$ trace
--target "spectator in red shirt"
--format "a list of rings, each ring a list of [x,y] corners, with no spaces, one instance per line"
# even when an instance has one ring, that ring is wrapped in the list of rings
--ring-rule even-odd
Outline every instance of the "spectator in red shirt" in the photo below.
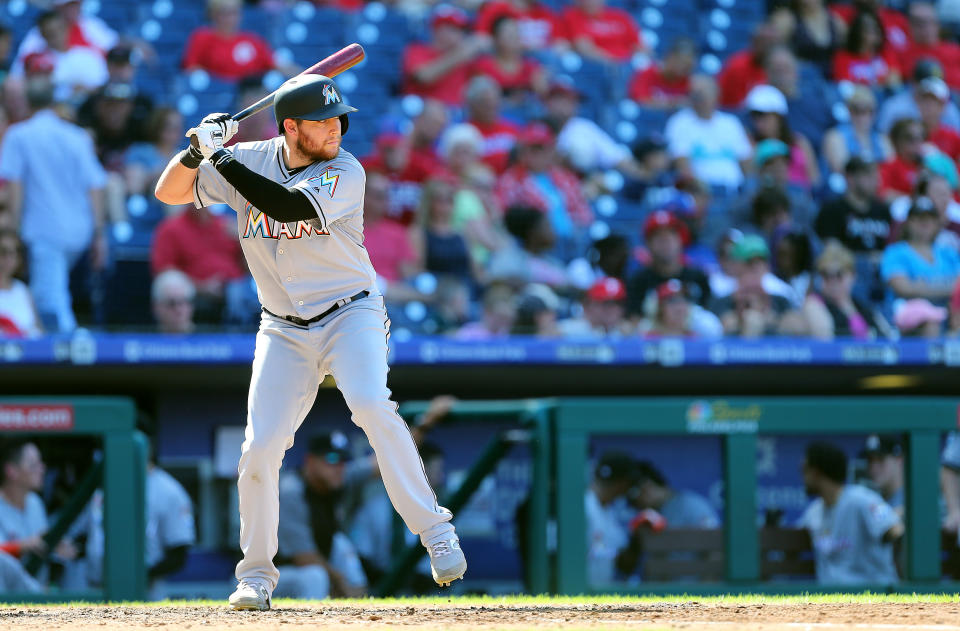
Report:
[[[913,119],[900,119],[891,128],[890,137],[895,153],[893,158],[880,166],[881,196],[888,200],[899,196],[912,194],[917,180],[917,175],[923,160],[923,145],[924,139],[923,128],[919,120]]]
[[[860,11],[854,18],[851,24],[845,48],[838,51],[834,57],[833,70],[834,81],[849,81],[874,87],[898,88],[902,82],[896,50],[886,44],[886,39],[878,15],[870,11]]]
[[[423,165],[430,173],[435,173],[442,169],[442,159],[438,156],[437,147],[441,135],[448,125],[449,121],[449,114],[443,103],[433,99],[426,99],[423,104],[423,108],[413,121],[410,133],[410,149],[413,161]]]
[[[470,77],[472,62],[488,46],[485,38],[468,34],[469,20],[467,14],[458,8],[447,5],[441,5],[436,8],[431,22],[432,40],[428,43],[410,43],[403,53],[402,70],[404,78],[404,93],[437,99],[449,105],[458,106],[462,104],[466,85]]]
[[[197,321],[205,323],[220,323],[223,319],[227,298],[228,286],[232,283],[249,283],[249,275],[245,267],[233,217],[214,215],[207,206],[197,210],[185,206],[182,211],[167,218],[157,227],[151,249],[151,269],[155,276],[168,269],[177,269],[185,273],[195,284],[197,291],[195,304]]]
[[[766,23],[760,23],[753,34],[750,48],[734,54],[729,57],[716,79],[720,90],[719,106],[726,108],[736,108],[741,104],[750,90],[756,85],[767,83],[767,75],[764,68],[768,54],[777,43],[778,35],[774,27]]]
[[[519,21],[504,13],[493,22],[493,53],[482,56],[475,62],[473,72],[489,76],[500,85],[504,98],[521,105],[530,94],[545,94],[547,83],[542,66],[534,60],[525,56],[519,33]]]
[[[917,103],[926,141],[936,147],[955,161],[960,157],[960,135],[954,130],[941,124],[941,117],[946,104],[950,97],[950,91],[947,85],[941,78],[931,77],[920,82],[917,87]]]
[[[519,128],[511,122],[500,116],[501,91],[499,85],[489,77],[479,75],[471,80],[466,93],[466,121],[478,129],[484,139],[481,155],[484,161],[500,174],[506,169],[510,154],[519,133]]]
[[[944,71],[944,79],[949,86],[955,89],[960,89],[960,46],[952,42],[942,41],[940,35],[940,23],[935,6],[929,2],[913,2],[909,8],[909,16],[912,39],[912,45],[901,55],[902,71],[905,76],[912,75],[916,62],[927,58],[937,60]]]
[[[223,80],[236,81],[252,75],[265,73],[275,67],[273,52],[269,44],[256,34],[239,31],[242,7],[242,0],[208,0],[207,8],[211,26],[200,26],[189,37],[182,65],[186,71],[202,69]]]
[[[649,107],[660,108],[678,108],[687,104],[689,91],[689,79],[695,68],[697,52],[695,41],[682,36],[673,42],[660,64],[652,64],[647,68],[636,73],[631,80],[628,91],[629,96],[635,101]]]
[[[629,13],[620,9],[607,7],[604,0],[576,0],[575,5],[567,8],[563,14],[566,30],[575,50],[583,56],[605,62],[621,63],[629,60],[635,52],[647,52],[638,27]]]
[[[377,137],[374,153],[360,160],[365,169],[379,171],[391,180],[390,205],[389,214],[391,218],[406,225],[413,220],[419,200],[421,184],[428,179],[437,167],[436,163],[423,159],[421,155],[412,153],[410,138],[397,132],[386,132]]]
[[[391,293],[398,288],[395,284],[412,277],[420,271],[417,255],[412,246],[407,227],[388,217],[390,206],[390,180],[380,172],[368,170],[364,200],[364,243],[378,277],[386,280],[388,285],[388,297],[392,299]]]
[[[850,4],[835,3],[829,9],[841,18],[848,25],[852,23],[856,14],[861,11],[869,11],[877,14],[883,27],[887,42],[891,47],[900,52],[906,51],[910,44],[910,31],[908,22],[905,16],[897,10],[883,6],[882,0],[855,0]]]
[[[496,0],[489,2],[484,2],[477,15],[476,30],[481,34],[493,35],[493,25],[497,18],[505,14],[513,16],[518,22],[520,40],[524,48],[531,51],[543,50],[553,45],[564,47],[568,44],[562,19],[550,8],[538,2],[530,0]]]

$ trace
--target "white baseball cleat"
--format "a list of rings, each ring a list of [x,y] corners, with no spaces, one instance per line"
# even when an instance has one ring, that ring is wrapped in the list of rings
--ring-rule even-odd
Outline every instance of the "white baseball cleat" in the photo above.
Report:
[[[465,557],[460,547],[459,540],[456,535],[448,535],[448,538],[433,541],[426,546],[430,557],[432,574],[435,581],[441,587],[448,586],[455,580],[463,578],[467,568]]]
[[[251,583],[241,579],[236,589],[229,598],[229,604],[232,609],[237,610],[257,610],[261,611],[270,610],[271,606],[270,595],[265,587],[258,583]]]

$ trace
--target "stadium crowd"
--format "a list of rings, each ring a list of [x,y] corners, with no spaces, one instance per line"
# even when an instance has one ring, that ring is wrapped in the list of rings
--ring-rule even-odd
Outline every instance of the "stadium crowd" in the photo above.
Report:
[[[292,54],[290,29],[278,40],[241,26],[289,15],[364,22],[371,14],[383,20],[380,41],[367,42],[370,70],[339,79],[359,112],[344,141],[368,169],[364,236],[397,332],[480,340],[520,334],[546,338],[780,336],[879,338],[960,334],[960,118],[953,91],[960,88],[956,17],[931,2],[771,0],[768,4],[705,0],[690,5],[709,25],[678,35],[670,23],[685,2],[574,0],[548,3],[514,0],[433,5],[426,0],[389,3],[208,0],[205,8],[164,0],[125,8],[113,1],[47,0],[39,8],[20,0],[16,24],[0,27],[1,108],[0,115],[0,331],[14,337],[89,328],[157,327],[167,333],[254,326],[260,317],[254,286],[243,261],[229,208],[165,207],[152,197],[153,184],[169,156],[184,144],[183,129],[211,109],[246,105],[304,66],[304,47],[319,59],[334,44],[308,29]],[[204,22],[169,40],[157,37],[154,16],[182,14]],[[242,123],[239,141],[276,134],[270,110]]]

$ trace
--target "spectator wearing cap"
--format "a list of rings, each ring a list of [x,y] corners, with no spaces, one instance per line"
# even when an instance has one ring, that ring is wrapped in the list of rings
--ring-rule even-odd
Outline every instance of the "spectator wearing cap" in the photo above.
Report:
[[[822,206],[815,222],[815,231],[822,241],[835,240],[855,254],[866,254],[875,261],[886,245],[891,232],[892,221],[889,206],[878,197],[879,181],[876,164],[854,156],[847,163],[845,169],[846,188],[843,196],[829,201]]]
[[[845,47],[837,51],[834,57],[832,77],[836,81],[847,81],[872,87],[895,89],[899,87],[902,82],[896,50],[887,45],[883,28],[877,14],[871,11],[861,10],[855,16],[850,24]]]
[[[808,75],[801,81],[797,58],[788,47],[778,45],[771,48],[767,54],[764,66],[768,84],[778,89],[786,97],[788,108],[787,118],[792,129],[803,135],[815,148],[822,144],[824,133],[836,123],[832,108],[835,97],[835,86],[824,79]]]
[[[903,524],[895,512],[878,493],[859,485],[847,483],[847,455],[834,445],[826,442],[814,442],[807,445],[802,473],[807,494],[816,497],[800,518],[799,526],[809,531],[813,543],[817,580],[823,585],[847,585],[868,584],[892,585],[898,582],[892,543],[904,535]]]
[[[905,507],[904,482],[904,467],[903,452],[900,439],[895,435],[886,435],[870,434],[865,441],[863,454],[867,462],[867,473],[872,486],[901,519],[904,517]]]
[[[648,52],[636,23],[629,13],[624,10],[607,6],[605,0],[576,0],[562,12],[567,35],[575,51],[583,56],[603,62],[620,63],[628,61],[634,54]]]
[[[594,121],[578,115],[580,95],[572,81],[566,78],[558,78],[552,82],[545,98],[546,115],[545,120],[550,127],[557,132],[557,150],[562,158],[577,171],[584,174],[590,174],[601,170],[618,169],[627,174],[636,176],[640,173],[638,164],[633,160],[629,149],[615,140]]]
[[[484,161],[499,174],[506,170],[513,149],[520,131],[519,127],[501,115],[502,94],[499,85],[491,78],[484,76],[476,76],[470,80],[466,90],[466,122],[474,126],[483,135],[483,144],[481,154]]]
[[[881,196],[889,200],[901,195],[911,195],[915,187],[923,161],[925,152],[923,127],[918,119],[900,119],[892,128],[889,135],[895,152],[892,158],[880,166],[880,188]]]
[[[924,137],[926,142],[945,154],[955,161],[960,157],[960,133],[942,124],[942,117],[945,105],[950,99],[950,89],[944,81],[936,77],[931,77],[922,81],[918,87],[917,105],[920,113],[919,119],[923,128]]]
[[[472,68],[472,73],[491,77],[500,85],[504,99],[515,105],[522,105],[528,101],[531,96],[545,94],[547,87],[547,80],[543,67],[535,60],[527,55],[519,34],[519,22],[509,14],[503,14],[494,20],[492,27],[492,51],[476,59]]]
[[[778,232],[788,229],[791,225],[790,200],[782,188],[775,185],[767,185],[759,189],[753,197],[750,206],[751,212],[749,228],[762,236],[767,243],[771,243]],[[786,159],[781,155],[777,160],[783,163]]]
[[[692,337],[696,335],[691,327],[691,306],[685,294],[683,283],[676,279],[670,279],[656,288],[656,308],[649,327],[645,327],[645,337],[650,338],[675,337]]]
[[[584,196],[579,180],[572,172],[558,163],[556,153],[556,141],[550,129],[544,123],[532,123],[523,130],[519,137],[515,163],[503,173],[497,184],[497,196],[502,207],[522,205],[540,210],[547,216],[558,239],[561,253],[580,242],[586,228],[593,220],[593,213]]]
[[[890,331],[889,325],[873,307],[852,294],[856,278],[855,260],[852,253],[837,241],[829,241],[816,262],[817,281],[815,285],[818,289],[809,293],[804,300],[803,312],[809,323],[811,336],[817,339],[831,340],[835,338],[874,339],[880,336],[886,337]]]
[[[662,109],[673,109],[687,105],[690,88],[690,78],[696,66],[697,58],[696,44],[691,38],[679,37],[671,43],[661,62],[651,64],[645,69],[636,71],[629,83],[628,94],[631,99],[647,107]]]
[[[745,172],[750,172],[750,159],[752,152],[749,139],[739,119],[731,114],[717,111],[717,86],[713,79],[706,75],[696,75],[691,78],[690,107],[682,109],[668,119],[665,129],[665,135],[671,157],[676,161],[678,171],[684,176],[701,180],[713,186],[735,189],[743,182]]]
[[[940,64],[933,60],[927,59],[922,59],[914,65],[911,89],[904,89],[884,100],[879,112],[877,120],[877,129],[883,133],[889,133],[896,122],[905,118],[918,119],[920,115],[918,104],[919,96],[919,86],[924,80],[933,77],[943,79],[944,72]],[[960,132],[960,111],[954,103],[948,102],[944,107],[941,121],[943,125]]]
[[[856,157],[868,162],[884,162],[892,155],[893,151],[888,139],[876,130],[876,99],[872,91],[867,87],[857,85],[844,100],[850,119],[832,128],[824,135],[823,146],[823,157],[831,173],[844,173],[846,165],[851,158]]]
[[[707,498],[693,491],[673,488],[661,471],[649,461],[637,462],[637,481],[628,494],[632,506],[638,510],[654,510],[664,518],[666,528],[688,528],[715,529],[720,527],[721,522],[718,514]]]
[[[545,213],[538,209],[524,206],[512,206],[507,209],[504,219],[505,227],[513,238],[509,245],[497,251],[491,258],[487,271],[487,278],[504,282],[520,288],[530,282],[542,283],[557,290],[564,290],[572,283],[564,265],[551,254],[556,244],[556,236],[549,218]]]
[[[637,482],[637,462],[628,454],[621,451],[607,451],[600,456],[594,469],[592,483],[586,492],[584,500],[587,531],[587,569],[588,583],[592,588],[608,585],[616,579],[616,557],[629,541],[627,526],[632,514],[626,502],[626,494]]]
[[[557,311],[559,307],[559,300],[557,296],[550,288],[545,285],[534,283],[527,286],[518,301],[517,306],[516,318],[510,335],[531,336],[543,339],[557,338],[561,333],[557,325]]]
[[[493,25],[497,18],[505,14],[513,17],[518,23],[520,41],[527,51],[543,51],[552,46],[561,50],[567,48],[568,44],[565,26],[561,17],[548,6],[534,0],[495,0],[482,3],[477,16],[476,25],[476,32],[490,36],[494,33]]]
[[[593,283],[584,296],[581,316],[559,321],[559,328],[561,335],[566,338],[589,339],[598,339],[621,336],[627,334],[628,326],[624,318],[627,293],[623,283],[615,277],[602,277]]]
[[[777,28],[781,41],[788,43],[798,58],[815,66],[823,77],[829,77],[834,53],[841,47],[847,30],[846,25],[839,17],[827,9],[825,0],[805,0],[785,4],[771,12],[770,21]]]
[[[403,52],[402,73],[404,82],[403,93],[436,99],[450,106],[459,106],[463,104],[473,62],[488,46],[486,39],[469,33],[470,19],[465,12],[454,6],[444,4],[436,7],[431,20],[431,40],[425,43],[415,42],[409,44]]]
[[[742,190],[739,205],[734,207],[734,211],[743,211],[750,207],[753,224],[759,228],[763,222],[757,222],[757,200],[771,191],[776,191],[778,202],[771,205],[780,209],[779,197],[786,198],[786,217],[772,226],[768,226],[761,229],[769,241],[772,236],[773,229],[784,223],[789,223],[800,229],[809,229],[816,214],[816,209],[809,187],[793,184],[789,181],[791,166],[791,154],[790,147],[780,139],[771,138],[759,142],[754,151],[754,163],[757,176],[749,178]]]
[[[188,72],[199,69],[204,70],[224,81],[239,81],[247,77],[263,74],[277,68],[289,74],[295,74],[296,68],[288,66],[278,67],[273,51],[268,42],[255,33],[240,30],[243,6],[242,0],[207,0],[207,11],[210,26],[200,26],[191,33],[187,42],[182,63],[183,69]]]
[[[105,169],[112,173],[122,173],[126,150],[136,141],[144,139],[143,121],[135,121],[134,114],[136,90],[133,84],[111,83],[106,85],[98,95],[94,108],[93,119],[89,128],[93,134],[98,156]]]
[[[809,189],[819,184],[820,175],[816,157],[809,141],[801,134],[792,131],[787,119],[788,108],[786,99],[778,89],[769,85],[763,84],[754,87],[747,96],[744,105],[750,116],[750,129],[752,140],[757,143],[767,140],[778,140],[788,148],[787,181],[791,184]]]
[[[960,89],[960,46],[953,42],[941,40],[940,20],[936,8],[932,2],[916,1],[909,4],[908,15],[912,40],[910,45],[901,58],[901,65],[905,74],[913,74],[915,64],[922,59],[935,59],[944,70],[944,80],[952,89]]]
[[[154,319],[157,325],[157,331],[161,333],[182,335],[194,332],[195,326],[193,319],[196,291],[193,283],[187,275],[176,269],[168,269],[155,276],[151,288],[151,304]]]
[[[311,439],[300,470],[282,475],[279,484],[280,513],[284,516],[279,525],[277,561],[280,577],[274,593],[276,597],[323,599],[330,597],[360,597],[366,593],[367,579],[355,547],[343,531],[344,517],[340,501],[345,480],[345,465],[349,458],[347,437],[339,432],[317,435]]]
[[[741,106],[748,93],[754,86],[765,83],[770,75],[765,68],[768,54],[778,42],[779,37],[775,28],[767,22],[762,22],[754,29],[749,47],[729,56],[716,79],[719,89],[719,102],[721,107],[733,109]]]
[[[941,221],[933,202],[927,197],[919,197],[913,202],[904,225],[904,240],[890,245],[884,251],[881,267],[881,274],[888,287],[888,297],[890,301],[902,299],[908,300],[916,298],[927,299],[937,305],[945,305],[960,275],[960,254],[954,249],[936,244],[935,240],[941,228]]]
[[[943,324],[948,316],[948,310],[943,307],[936,306],[926,299],[916,298],[899,302],[894,308],[894,322],[903,337],[918,337],[930,339],[937,339],[943,337]]]
[[[806,333],[806,323],[802,315],[791,309],[790,301],[780,295],[773,295],[766,289],[764,280],[769,272],[769,249],[762,237],[755,235],[745,235],[733,245],[732,257],[738,264],[735,269],[736,287],[732,294],[715,300],[711,309],[720,317],[726,335],[747,338],[756,338],[774,335],[794,335]]]
[[[479,341],[500,340],[508,338],[516,317],[517,305],[516,295],[509,285],[499,282],[495,282],[490,284],[485,288],[482,301],[482,314],[480,320],[465,324],[453,334],[454,339],[470,341]]]
[[[855,0],[848,4],[833,2],[830,7],[831,12],[840,17],[848,26],[848,32],[852,28],[851,24],[858,13],[865,11],[875,13],[883,29],[884,36],[889,45],[898,55],[903,53],[910,47],[910,26],[906,16],[900,11],[889,6],[884,6],[884,0]]]
[[[694,303],[705,305],[710,301],[709,281],[702,270],[687,265],[684,256],[684,246],[688,243],[689,233],[687,227],[674,213],[664,210],[659,210],[648,216],[644,224],[643,235],[649,260],[645,266],[631,276],[627,284],[628,306],[628,314],[634,318],[642,317],[648,310],[648,301],[654,300],[654,292],[664,283],[671,279],[677,279],[682,283],[686,296]]]

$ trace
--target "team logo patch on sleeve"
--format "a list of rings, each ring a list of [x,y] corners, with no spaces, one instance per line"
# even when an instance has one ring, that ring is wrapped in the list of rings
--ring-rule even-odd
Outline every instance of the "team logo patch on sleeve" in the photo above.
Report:
[[[339,174],[332,174],[329,169],[320,175],[309,178],[307,181],[314,191],[319,193],[322,189],[326,189],[330,197],[333,198],[335,194],[339,178]]]

